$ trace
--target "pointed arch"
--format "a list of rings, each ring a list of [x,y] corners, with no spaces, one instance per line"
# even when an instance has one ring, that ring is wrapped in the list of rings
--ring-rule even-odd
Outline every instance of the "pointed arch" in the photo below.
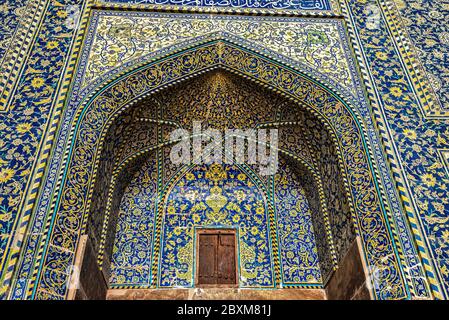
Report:
[[[92,195],[92,185],[95,180],[99,160],[98,155],[102,147],[108,127],[122,112],[144,97],[189,78],[216,68],[223,68],[260,84],[288,98],[321,120],[325,127],[334,133],[335,142],[338,147],[347,185],[349,189],[354,220],[363,245],[363,252],[366,264],[380,270],[380,283],[374,287],[374,294],[378,299],[393,298],[404,298],[408,296],[408,292],[396,247],[395,238],[390,227],[381,189],[371,158],[371,153],[362,122],[355,111],[347,101],[328,87],[300,71],[224,40],[216,40],[199,45],[139,67],[104,84],[84,102],[72,125],[69,141],[71,141],[60,182],[61,187],[54,201],[54,208],[47,238],[42,247],[43,256],[38,263],[38,280],[34,291],[54,286],[49,279],[50,275],[46,272],[56,256],[64,254],[62,261],[69,265],[73,261],[80,233],[83,229]],[[66,275],[58,292],[66,295],[69,275]],[[55,267],[63,270],[68,266],[63,264]]]

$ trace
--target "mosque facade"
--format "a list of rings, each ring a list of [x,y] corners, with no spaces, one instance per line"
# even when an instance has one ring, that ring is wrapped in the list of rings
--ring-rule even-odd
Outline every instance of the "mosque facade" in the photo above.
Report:
[[[449,7],[447,0],[9,0],[0,0],[0,197],[0,298],[13,300],[222,298],[424,300],[449,298]]]

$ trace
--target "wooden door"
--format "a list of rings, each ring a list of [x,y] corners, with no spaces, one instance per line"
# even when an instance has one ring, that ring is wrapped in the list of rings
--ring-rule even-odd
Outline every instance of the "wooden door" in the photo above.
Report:
[[[235,232],[226,230],[207,230],[198,233],[198,268],[197,285],[236,285],[236,261]]]

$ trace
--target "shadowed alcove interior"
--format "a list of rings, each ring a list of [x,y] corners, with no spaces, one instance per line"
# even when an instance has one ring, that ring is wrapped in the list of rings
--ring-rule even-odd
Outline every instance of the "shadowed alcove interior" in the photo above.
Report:
[[[92,194],[86,234],[77,254],[81,266],[80,285],[75,294],[77,299],[110,298],[186,298],[187,292],[197,287],[198,259],[198,230],[233,230],[236,235],[236,283],[232,290],[242,292],[242,298],[263,298],[264,288],[271,297],[287,298],[370,299],[370,294],[366,288],[362,259],[358,247],[343,168],[338,158],[339,150],[331,131],[318,118],[303,107],[260,85],[228,71],[216,69],[157,92],[135,104],[114,120],[104,140]],[[255,164],[174,164],[170,159],[170,135],[173,130],[181,128],[192,132],[193,121],[200,121],[204,129],[278,129],[279,167],[274,175],[262,175]],[[219,295],[211,289],[210,297],[226,297],[226,289]]]

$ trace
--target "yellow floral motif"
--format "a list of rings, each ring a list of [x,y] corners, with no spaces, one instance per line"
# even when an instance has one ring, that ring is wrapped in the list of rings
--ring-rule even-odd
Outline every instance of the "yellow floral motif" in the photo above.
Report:
[[[34,78],[31,82],[32,87],[36,89],[38,89],[42,87],[45,83],[44,79],[40,77],[35,77],[37,78]]]
[[[246,269],[246,265],[252,262],[256,259],[256,254],[254,251],[254,249],[247,244],[243,241],[242,240],[240,247],[240,257],[242,266],[241,271],[241,276],[243,281],[255,278],[257,275],[257,271],[253,269],[252,270]]]
[[[11,217],[11,213],[10,212],[8,213],[1,213],[0,211],[0,221],[2,222],[6,222],[10,221]]]
[[[174,206],[171,205],[167,207],[167,213],[170,214],[175,214],[176,212],[176,210]]]
[[[226,173],[223,169],[221,165],[217,164],[212,164],[214,165],[211,165],[209,170],[206,173],[205,177],[215,182],[217,182],[223,180],[227,178],[227,174]]]
[[[431,174],[426,174],[422,176],[422,180],[424,184],[431,187],[435,186],[436,182],[436,177]]]
[[[22,123],[18,125],[17,126],[16,128],[19,133],[24,133],[28,132],[31,128],[32,127],[30,123]]]
[[[179,279],[188,279],[190,276],[192,272],[193,264],[193,246],[192,242],[190,242],[184,247],[180,248],[178,255],[179,262],[188,266],[187,270],[183,272],[177,269],[176,272],[176,277]]]
[[[62,18],[66,18],[68,15],[67,11],[62,10],[58,10],[60,11],[56,11],[58,12],[56,13],[58,17]]]
[[[262,252],[258,254],[257,260],[259,263],[263,263],[265,261],[265,257],[266,258],[264,253]]]
[[[413,140],[417,138],[417,135],[415,130],[409,129],[405,129],[404,131],[404,135],[410,139],[414,139]]]
[[[206,199],[206,201],[207,205],[213,210],[208,215],[209,218],[216,222],[220,221],[226,218],[227,213],[226,211],[220,212],[223,207],[225,206],[228,201],[228,199],[223,195],[222,194],[222,189],[218,187],[214,187],[212,188],[211,189],[211,193]]]
[[[254,225],[251,229],[251,232],[253,235],[257,235],[259,233],[259,229],[255,226]]]
[[[198,223],[201,219],[201,218],[198,214],[194,214],[192,217],[192,220],[196,223]]]
[[[182,233],[182,231],[180,227],[176,227],[174,230],[174,234],[178,236]]]
[[[59,44],[58,41],[49,41],[46,46],[46,48],[51,50],[57,48]]]
[[[376,53],[376,57],[379,59],[384,61],[388,59],[388,55],[384,52],[383,51],[379,51],[377,52]]]
[[[403,92],[399,87],[393,87],[390,89],[390,93],[394,96],[397,97],[401,97]]]
[[[243,181],[245,181],[247,177],[245,174],[242,173],[237,176],[238,180]]]
[[[442,237],[443,238],[445,242],[449,242],[449,230],[445,230],[444,232],[443,230]]]
[[[0,183],[3,183],[8,181],[14,176],[15,172],[13,169],[7,168],[2,168],[0,172]]]
[[[246,197],[245,193],[241,190],[236,190],[234,193],[235,196],[237,200],[242,201],[244,201]]]

